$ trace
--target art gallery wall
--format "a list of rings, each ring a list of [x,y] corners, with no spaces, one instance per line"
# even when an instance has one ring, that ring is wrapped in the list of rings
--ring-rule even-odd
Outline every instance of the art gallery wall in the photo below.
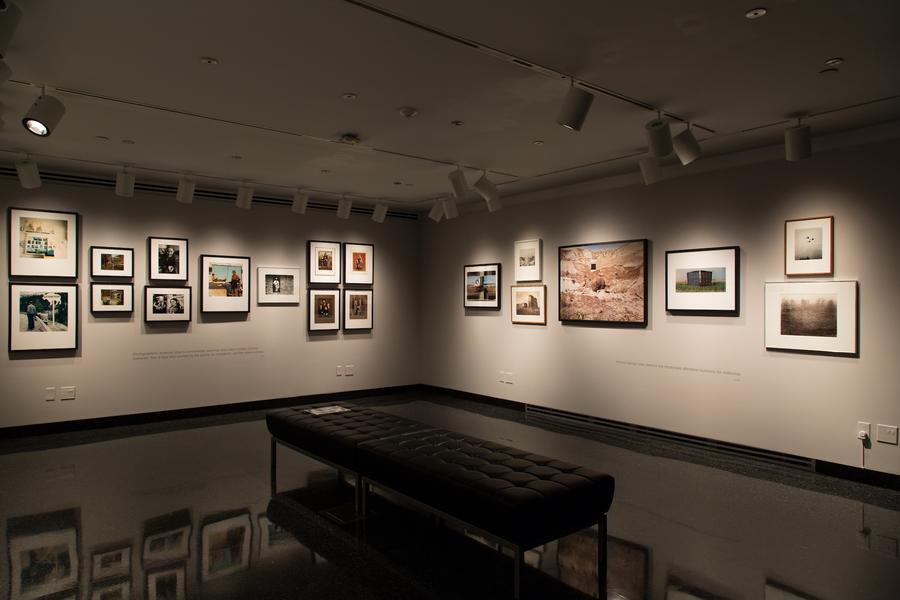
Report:
[[[311,210],[304,216],[292,214],[288,208],[258,205],[245,212],[227,202],[197,199],[190,205],[178,204],[172,196],[138,193],[132,198],[117,198],[112,191],[48,184],[36,190],[22,190],[15,181],[0,181],[0,208],[3,214],[3,240],[7,243],[7,206],[79,212],[81,216],[79,286],[80,335],[78,352],[20,356],[4,352],[0,364],[1,427],[199,407],[296,396],[418,383],[418,228],[416,222],[390,219],[379,225],[359,214],[343,222],[331,212]],[[370,332],[309,334],[307,330],[306,277],[306,243],[310,238],[375,244],[374,329]],[[189,238],[189,283],[193,291],[193,321],[189,324],[143,323],[143,289],[147,282],[147,236]],[[127,317],[94,317],[89,310],[90,266],[88,258],[91,244],[135,248],[135,312]],[[199,255],[204,254],[251,256],[251,310],[249,314],[199,314]],[[301,305],[262,306],[256,305],[256,266],[301,266]],[[46,387],[76,386],[77,399],[69,401],[44,401]],[[5,288],[0,300],[3,317],[0,333],[7,340],[9,294]],[[353,377],[336,377],[336,366],[355,364]],[[0,276],[5,286],[9,280],[5,246]]]
[[[423,383],[860,467],[862,450],[856,435],[856,421],[900,425],[900,381],[895,372],[900,349],[899,272],[895,265],[900,215],[896,181],[900,144],[895,141],[819,154],[799,164],[780,160],[668,180],[649,187],[638,185],[538,203],[514,205],[496,213],[474,212],[449,222],[425,223],[422,239],[422,349]],[[766,351],[764,344],[764,282],[784,280],[784,220],[835,215],[835,277],[824,279],[860,281],[860,357],[849,358]],[[649,325],[645,330],[560,324],[557,307],[557,249],[561,245],[634,239],[650,239]],[[735,318],[675,316],[665,313],[664,260],[666,250],[728,246],[741,246],[741,315]],[[513,246],[516,239],[543,238],[543,279],[548,291],[547,326],[510,324],[510,284],[514,283]],[[463,264],[502,262],[502,307],[500,311],[463,309]],[[900,448],[875,442],[866,452],[866,468],[900,474]],[[500,370],[512,372],[512,384],[498,382]]]

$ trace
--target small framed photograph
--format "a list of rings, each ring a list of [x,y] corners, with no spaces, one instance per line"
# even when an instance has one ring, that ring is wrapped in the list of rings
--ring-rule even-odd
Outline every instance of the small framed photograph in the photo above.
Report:
[[[142,561],[145,566],[150,564],[167,562],[185,559],[189,557],[192,528],[190,511],[186,509],[152,518],[144,522],[143,527]]]
[[[31,210],[16,208],[8,208],[9,239],[9,276],[14,277],[22,276],[76,278],[78,274],[78,223],[79,217],[77,213],[47,210]]]
[[[92,584],[90,598],[92,600],[126,600],[131,598],[131,583],[130,579],[112,579]]]
[[[10,568],[9,600],[34,600],[56,594],[63,598],[69,598],[63,592],[73,592],[79,583],[80,563],[78,524],[79,518],[77,510],[71,509],[56,512],[12,518],[7,523],[7,532]]]
[[[250,556],[252,528],[250,514],[246,512],[223,518],[215,517],[205,520],[201,530],[200,575],[201,581],[205,582],[248,569],[250,562]]]
[[[131,575],[131,544],[119,544],[95,550],[92,555],[92,561],[91,580],[96,581],[119,577],[126,577]]]
[[[185,563],[179,563],[174,565],[170,565],[156,569],[148,571],[146,577],[146,596],[147,600],[185,600],[186,595],[185,576]]]
[[[144,311],[144,321],[149,322],[184,322],[191,321],[191,307],[192,303],[191,292],[191,287],[161,287],[145,286]]]
[[[512,285],[511,290],[511,300],[512,305],[511,318],[513,324],[527,324],[546,325],[546,285]]]
[[[340,290],[334,289],[309,289],[308,294],[309,315],[308,322],[308,327],[309,331],[337,331],[340,327]]]
[[[343,326],[344,330],[371,330],[373,327],[373,290],[362,290],[344,289],[344,317]]]
[[[471,265],[464,265],[464,308],[482,308],[500,310],[501,266],[498,262],[489,264]]]
[[[667,251],[665,267],[666,279],[666,311],[673,314],[716,316],[739,316],[739,288],[740,282],[739,271],[740,251],[738,246]]]
[[[825,282],[781,282],[765,284],[765,341],[767,350],[778,350],[854,357],[858,357],[858,283],[854,281],[829,281]]]
[[[300,267],[258,267],[257,274],[258,304],[298,304],[300,300]]]
[[[94,313],[129,313],[133,312],[133,284],[107,283],[91,283],[91,311]]]
[[[309,240],[308,245],[308,284],[339,284],[341,280],[341,246],[340,242]]]
[[[183,238],[170,238],[148,237],[148,278],[151,280],[188,281],[188,261],[189,255],[188,240]]]
[[[77,350],[78,300],[78,284],[23,284],[11,283],[10,291],[9,351],[59,350]]]
[[[515,278],[516,282],[542,281],[542,243],[541,239],[531,239],[516,241],[514,245],[515,250],[514,254],[515,274]]]
[[[834,216],[825,217],[789,220],[785,221],[785,275],[790,276],[833,276],[833,234]]]
[[[250,257],[201,255],[201,274],[205,279],[201,286],[201,312],[250,312]]]
[[[91,277],[107,277],[132,278],[134,270],[134,248],[103,247],[92,246],[90,250],[91,258]]]
[[[367,285],[373,285],[374,279],[374,244],[343,243],[344,255],[344,284]]]

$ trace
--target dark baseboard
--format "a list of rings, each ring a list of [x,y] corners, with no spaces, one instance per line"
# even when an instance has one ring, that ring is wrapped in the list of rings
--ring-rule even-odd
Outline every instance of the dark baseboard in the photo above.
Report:
[[[824,461],[816,460],[816,472],[822,474],[874,486],[900,491],[900,475],[871,470]]]
[[[419,390],[425,392],[429,392],[452,396],[488,405],[524,413],[526,405],[521,402],[509,400],[448,388],[426,384],[419,384]]]

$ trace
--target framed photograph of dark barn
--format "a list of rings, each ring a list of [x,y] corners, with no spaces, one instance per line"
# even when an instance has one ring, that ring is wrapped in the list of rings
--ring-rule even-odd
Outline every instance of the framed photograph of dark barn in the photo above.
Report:
[[[572,245],[559,247],[559,319],[563,322],[573,322],[625,327],[647,327],[648,261],[648,239],[632,240]]]
[[[500,309],[501,264],[497,263],[464,266],[464,307],[467,309],[471,308]]]
[[[707,316],[739,316],[739,288],[740,282],[739,271],[740,251],[738,246],[667,251],[665,265],[666,287],[666,311],[672,314]]]
[[[833,236],[834,217],[829,215],[824,217],[788,220],[785,223],[785,276],[833,276]]]
[[[825,282],[785,282],[765,283],[765,333],[766,349],[841,356],[858,357],[858,283],[854,281],[829,281]]]

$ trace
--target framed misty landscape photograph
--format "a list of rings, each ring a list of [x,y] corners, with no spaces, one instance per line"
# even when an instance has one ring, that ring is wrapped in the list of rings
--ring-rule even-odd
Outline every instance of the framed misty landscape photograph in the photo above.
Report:
[[[789,282],[765,283],[765,333],[766,349],[856,357],[858,356],[858,283],[854,281],[830,281],[826,282]]]
[[[833,234],[834,216],[825,217],[790,220],[785,221],[785,275],[790,276],[833,276]]]
[[[648,239],[632,240],[574,245],[559,247],[559,319],[563,322],[579,322],[620,326],[647,327],[648,257]]]
[[[464,308],[483,308],[500,310],[500,272],[501,266],[498,262],[489,264],[471,265],[464,265]]]
[[[707,316],[739,316],[739,271],[740,251],[738,246],[726,247],[667,251],[665,267],[666,283],[666,311],[672,314]]]

